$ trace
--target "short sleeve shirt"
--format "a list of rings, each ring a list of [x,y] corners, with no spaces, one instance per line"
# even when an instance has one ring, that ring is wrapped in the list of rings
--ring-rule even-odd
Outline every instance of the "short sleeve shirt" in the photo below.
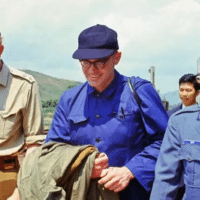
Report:
[[[10,155],[19,151],[25,144],[28,145],[38,143],[42,143],[45,137],[43,134],[43,122],[41,108],[41,103],[40,99],[38,86],[35,80],[32,76],[13,68],[8,67],[3,63],[3,67],[0,73],[0,155]]]

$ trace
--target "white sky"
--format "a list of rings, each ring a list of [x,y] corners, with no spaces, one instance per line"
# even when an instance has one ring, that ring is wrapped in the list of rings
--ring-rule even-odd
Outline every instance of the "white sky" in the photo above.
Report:
[[[4,38],[5,51],[2,57],[5,62],[13,67],[20,69],[28,69],[36,71],[56,77],[80,81],[85,81],[77,60],[72,59],[72,55],[78,46],[78,35],[84,29],[97,24],[104,24],[117,31],[118,35],[120,49],[122,52],[122,59],[117,68],[120,73],[129,76],[139,76],[143,78],[150,79],[150,75],[148,71],[151,66],[156,67],[156,87],[161,94],[178,89],[178,80],[184,73],[197,73],[197,60],[200,56],[200,0],[70,0],[0,0],[0,30]]]

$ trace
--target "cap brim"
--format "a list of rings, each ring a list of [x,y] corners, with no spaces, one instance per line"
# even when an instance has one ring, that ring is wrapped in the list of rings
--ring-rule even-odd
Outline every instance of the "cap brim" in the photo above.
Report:
[[[75,59],[96,59],[103,58],[109,56],[115,52],[117,50],[111,49],[79,49],[75,51],[72,57]]]

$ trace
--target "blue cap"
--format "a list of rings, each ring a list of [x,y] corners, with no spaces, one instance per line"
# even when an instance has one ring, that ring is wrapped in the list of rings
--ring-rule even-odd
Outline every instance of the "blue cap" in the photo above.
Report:
[[[113,30],[104,25],[98,25],[100,24],[93,26],[86,29],[81,32],[78,39],[78,48],[74,53],[72,57],[76,59],[94,59],[103,58],[109,56],[119,49],[117,38],[117,33]]]

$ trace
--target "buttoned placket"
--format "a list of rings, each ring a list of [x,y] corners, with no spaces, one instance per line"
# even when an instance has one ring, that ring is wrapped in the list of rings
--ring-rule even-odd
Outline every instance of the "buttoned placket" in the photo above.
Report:
[[[98,101],[100,100],[101,96],[101,94],[97,93],[96,96],[97,97],[96,100],[96,110],[99,110],[98,109]],[[95,117],[97,120],[100,119],[100,115],[97,113],[95,113]],[[99,111],[97,111],[97,112],[98,112]]]
[[[100,100],[101,96],[100,92],[99,94],[98,92],[96,95],[96,107],[95,111],[96,111],[97,109],[97,113],[95,112],[95,117],[96,120],[100,120],[101,118],[100,114],[98,112],[99,111],[98,108],[98,101]],[[96,135],[95,141],[96,143],[100,143],[101,141],[101,137],[98,135]]]

